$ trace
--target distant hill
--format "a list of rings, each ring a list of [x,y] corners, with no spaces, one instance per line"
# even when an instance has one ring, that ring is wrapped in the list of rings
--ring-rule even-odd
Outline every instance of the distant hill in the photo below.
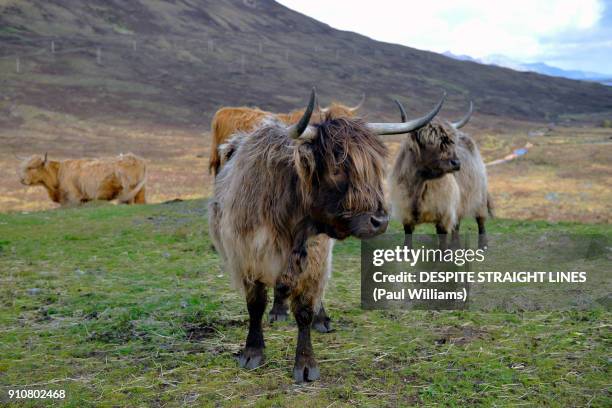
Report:
[[[565,70],[542,63],[529,63],[523,65],[531,71],[553,76],[563,77],[572,79],[601,82],[605,84],[612,81],[612,75],[608,75],[594,72],[575,70]]]
[[[450,94],[445,113],[453,116],[464,111],[469,99],[473,99],[479,112],[488,115],[538,121],[556,120],[567,115],[612,111],[612,88],[598,84],[552,77],[452,59],[438,54],[376,41],[355,33],[340,31],[269,0],[199,1],[142,1],[54,0],[42,2],[34,0],[5,0],[0,3],[0,87],[2,94],[0,116],[13,104],[29,105],[73,115],[119,120],[141,119],[153,122],[167,122],[206,125],[215,110],[222,105],[256,105],[270,110],[286,111],[304,104],[311,86],[316,85],[323,104],[332,98],[355,104],[364,91],[367,95],[365,112],[396,115],[391,97],[402,98],[412,113],[421,112],[430,107],[445,88]]]
[[[575,70],[566,70],[548,65],[540,62],[534,63],[522,63],[502,55],[493,55],[482,58],[476,58],[466,55],[456,55],[449,51],[446,51],[442,54],[448,57],[463,61],[468,61],[508,68],[518,71],[527,72],[535,72],[545,75],[585,81],[598,82],[607,85],[612,85],[612,75],[608,75],[594,72]]]

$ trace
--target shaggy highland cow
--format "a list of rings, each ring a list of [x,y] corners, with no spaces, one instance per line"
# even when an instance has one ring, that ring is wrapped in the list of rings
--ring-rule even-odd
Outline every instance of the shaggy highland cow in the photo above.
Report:
[[[255,108],[243,107],[226,107],[217,111],[213,118],[212,125],[212,140],[211,153],[209,161],[209,171],[216,175],[220,169],[231,156],[238,144],[239,138],[251,131],[267,116],[275,116],[281,121],[288,125],[297,123],[304,114],[305,109],[298,109],[288,113],[282,113],[276,114]],[[365,101],[365,93],[357,106],[349,107],[334,101],[326,108],[321,108],[317,105],[309,123],[318,123],[326,119],[345,118],[353,117],[362,106]],[[274,292],[274,301],[269,313],[270,322],[284,321],[288,319],[287,292],[282,286],[277,286]],[[323,305],[321,304],[313,320],[312,327],[320,333],[326,333],[332,331],[331,320],[327,314]],[[331,269],[331,255],[319,264],[322,268]],[[233,135],[232,143],[228,142]],[[329,245],[333,246],[333,239]]]
[[[459,122],[451,123],[436,119],[419,130],[411,132],[404,140],[390,175],[389,183],[393,216],[403,223],[406,236],[406,245],[412,246],[412,234],[416,225],[423,223],[435,223],[441,247],[447,247],[447,234],[453,231],[453,241],[458,240],[460,221],[466,217],[476,217],[479,233],[479,248],[487,247],[485,224],[487,216],[491,211],[491,202],[488,194],[486,169],[476,144],[472,138],[459,130],[469,121],[473,111],[473,105],[471,102],[469,111]],[[403,106],[396,100],[404,121],[406,116]]]
[[[249,315],[249,329],[245,347],[239,357],[240,366],[250,369],[260,366],[264,359],[264,341],[262,329],[262,319],[267,302],[267,288],[279,284],[286,288],[298,329],[298,336],[293,377],[298,382],[319,379],[319,368],[314,356],[310,336],[311,325],[324,291],[329,274],[329,257],[332,239],[343,239],[347,237],[368,238],[385,232],[388,222],[382,186],[386,148],[376,135],[405,133],[422,127],[432,119],[440,108],[442,102],[427,116],[409,122],[396,124],[370,123],[348,118],[327,119],[316,125],[308,125],[315,106],[315,94],[313,90],[307,109],[297,124],[288,126],[276,118],[265,119],[259,128],[245,135],[238,135],[230,143],[235,145],[234,152],[216,178],[214,195],[209,204],[209,225],[211,238],[235,284],[245,293]]]
[[[95,200],[116,200],[121,203],[132,204],[145,204],[146,165],[145,160],[129,153],[112,158],[90,159],[79,159],[59,161],[48,160],[46,153],[44,157],[35,155],[23,161],[19,169],[20,182],[25,185],[41,185],[46,189],[51,200],[64,206],[79,204]]]

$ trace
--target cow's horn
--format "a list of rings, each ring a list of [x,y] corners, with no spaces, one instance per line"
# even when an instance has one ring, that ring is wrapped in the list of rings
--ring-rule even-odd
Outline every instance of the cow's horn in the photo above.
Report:
[[[48,152],[45,152],[43,164],[47,163]]]
[[[362,97],[359,103],[353,107],[349,107],[348,109],[352,112],[355,112],[362,108],[362,107],[365,102],[366,98],[366,94],[364,93],[363,92]]]
[[[456,122],[451,122],[451,126],[456,129],[459,129],[466,125],[470,119],[473,113],[473,103],[471,100],[468,112],[463,118]]]
[[[406,122],[407,120],[407,114],[402,104],[396,99],[394,99],[394,101],[398,107],[400,111],[401,122]]]
[[[314,87],[311,92],[310,99],[307,107],[302,117],[296,124],[292,125],[288,128],[288,133],[291,138],[296,139],[301,138],[299,139],[309,140],[313,138],[316,134],[316,128],[308,125],[316,103],[316,92]]]
[[[444,92],[443,96],[433,110],[432,110],[427,114],[422,117],[401,123],[368,123],[367,126],[373,132],[379,135],[387,135],[407,133],[417,130],[428,124],[439,112],[446,98],[446,92]]]

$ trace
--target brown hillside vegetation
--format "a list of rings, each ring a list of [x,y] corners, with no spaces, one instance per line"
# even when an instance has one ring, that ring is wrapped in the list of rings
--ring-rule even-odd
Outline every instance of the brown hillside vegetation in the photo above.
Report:
[[[457,110],[463,108],[466,98],[474,99],[480,113],[531,120],[557,120],[565,114],[588,113],[612,110],[612,89],[599,84],[573,81],[450,59],[437,54],[375,41],[357,34],[339,31],[270,1],[155,1],[139,2],[58,0],[43,2],[28,0],[5,0],[0,15],[0,38],[3,56],[21,56],[22,75],[15,76],[15,58],[2,58],[3,86],[11,99],[31,101],[81,115],[96,115],[106,113],[130,115],[136,110],[155,118],[181,123],[199,120],[204,123],[218,106],[238,104],[261,105],[278,112],[303,101],[305,90],[316,84],[323,99],[334,97],[350,102],[358,100],[362,92],[368,93],[367,108],[379,112],[389,109],[389,96],[409,97],[413,111],[429,106],[443,87],[450,92],[449,106]],[[51,54],[51,40],[55,40],[55,53]],[[101,56],[97,61],[98,46]]]

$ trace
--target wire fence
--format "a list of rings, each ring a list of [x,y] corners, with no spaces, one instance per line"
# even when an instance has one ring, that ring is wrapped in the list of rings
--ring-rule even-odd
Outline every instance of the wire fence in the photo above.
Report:
[[[123,54],[128,53],[137,54],[151,51],[176,53],[182,51],[192,52],[206,56],[207,61],[216,57],[221,61],[229,62],[233,67],[232,71],[247,73],[250,67],[264,65],[269,62],[290,64],[293,59],[300,59],[310,55],[316,55],[327,62],[340,61],[348,56],[353,59],[367,57],[353,45],[347,44],[340,47],[330,47],[323,44],[316,44],[302,47],[298,50],[263,38],[238,36],[204,36],[200,38],[187,38],[175,36],[161,35],[159,36],[144,36],[127,38],[123,36],[106,36],[102,39],[68,38],[43,37],[34,39],[8,38],[0,39],[0,60],[15,59],[15,72],[20,73],[25,69],[25,61],[42,57],[79,53],[87,53],[92,54],[98,64],[103,64],[106,54],[116,52]],[[381,54],[378,50],[370,53],[373,58]],[[15,49],[22,48],[21,52]]]

